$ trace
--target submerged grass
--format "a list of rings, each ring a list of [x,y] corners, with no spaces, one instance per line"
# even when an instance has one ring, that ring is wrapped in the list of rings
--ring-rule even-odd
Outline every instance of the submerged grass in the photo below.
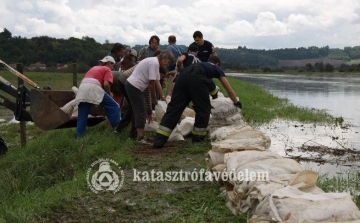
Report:
[[[271,94],[260,87],[237,79],[233,77],[227,77],[230,83],[243,105],[242,111],[241,112],[247,122],[251,125],[260,125],[271,121],[278,118],[289,120],[294,120],[302,122],[327,123],[333,123],[335,118],[324,111],[296,106],[290,103],[288,99],[283,98],[279,98]],[[224,88],[223,88],[218,80],[214,80],[226,97],[228,96]]]
[[[250,216],[246,214],[235,216],[225,207],[225,199],[221,192],[217,183],[207,182],[139,182],[133,181],[133,169],[144,170],[178,171],[181,169],[191,171],[195,169],[205,168],[204,154],[211,149],[210,140],[199,144],[193,144],[188,141],[176,144],[170,149],[164,152],[149,152],[149,148],[144,148],[128,137],[128,130],[121,134],[114,134],[104,121],[103,123],[87,129],[85,136],[82,140],[75,139],[75,129],[61,129],[48,132],[41,131],[35,126],[27,126],[29,139],[26,147],[21,148],[19,141],[19,128],[17,124],[1,125],[1,135],[10,146],[7,154],[0,158],[0,222],[103,222],[107,221],[120,222],[246,222]],[[266,123],[277,118],[296,120],[304,122],[323,122],[334,123],[334,118],[322,111],[315,110],[293,106],[285,99],[277,98],[256,86],[230,77],[229,81],[243,104],[242,114],[250,125]],[[124,185],[117,194],[95,194],[87,187],[86,176],[87,171],[91,164],[100,158],[114,159],[125,172]],[[64,76],[41,77],[42,73],[28,74],[33,79],[42,85],[52,85],[53,89],[65,89],[57,85]],[[331,181],[324,181],[320,184],[323,189],[338,185]],[[359,197],[355,195],[357,205],[359,206]],[[153,137],[153,132],[147,134]]]

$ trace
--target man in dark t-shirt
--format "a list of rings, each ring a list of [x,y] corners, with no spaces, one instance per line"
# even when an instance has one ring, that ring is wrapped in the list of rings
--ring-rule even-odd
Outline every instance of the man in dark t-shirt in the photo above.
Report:
[[[210,56],[217,56],[216,51],[215,53],[214,47],[212,43],[208,41],[203,39],[203,34],[199,31],[195,31],[193,35],[194,41],[194,42],[190,44],[189,49],[191,45],[197,45],[198,47],[198,52],[197,57],[203,62],[207,62]]]

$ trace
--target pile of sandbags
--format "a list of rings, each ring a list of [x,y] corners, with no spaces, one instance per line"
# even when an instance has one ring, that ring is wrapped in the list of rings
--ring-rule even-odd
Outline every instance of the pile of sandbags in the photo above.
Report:
[[[195,119],[195,114],[194,110],[188,107],[183,111],[183,112],[180,118],[179,123],[173,130],[168,140],[169,141],[177,141],[184,140],[184,137],[189,136],[192,131]],[[167,95],[166,101],[158,101],[158,103],[155,107],[155,111],[153,113],[153,122],[151,123],[146,123],[145,127],[145,131],[154,131],[156,132],[163,117],[166,111],[167,107],[167,103],[169,103],[172,97],[168,96]]]
[[[360,222],[360,212],[348,193],[326,193],[316,186],[317,178],[317,173],[310,170],[304,170],[297,161],[285,158],[269,150],[272,141],[260,131],[255,130],[246,123],[239,112],[234,107],[230,99],[220,98],[211,101],[213,109],[209,124],[210,137],[212,146],[211,150],[206,154],[205,161],[207,167],[214,175],[221,176],[216,178],[226,194],[226,206],[236,215],[242,213],[249,212],[253,214],[250,222],[356,222]]]
[[[236,215],[242,213],[249,212],[253,214],[250,223],[267,222],[360,222],[360,212],[348,193],[326,193],[316,185],[318,176],[316,172],[309,170],[304,170],[297,161],[283,157],[269,150],[272,141],[260,131],[254,129],[245,122],[238,108],[234,106],[232,101],[220,94],[218,98],[211,101],[212,109],[208,128],[212,147],[205,157],[205,162],[208,170],[219,177],[215,177],[226,194],[226,206]],[[185,136],[189,135],[193,127],[195,112],[188,107],[184,112],[178,124],[168,140],[183,140]],[[155,126],[158,126],[167,108],[167,104],[160,101],[153,114]],[[152,127],[151,131],[156,131],[157,127]],[[168,103],[171,98],[167,97]]]

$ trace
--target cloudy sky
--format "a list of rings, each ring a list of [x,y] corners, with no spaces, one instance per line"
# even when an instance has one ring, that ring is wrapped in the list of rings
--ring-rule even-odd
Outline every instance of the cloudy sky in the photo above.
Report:
[[[236,48],[240,46],[258,49],[270,49],[317,46],[321,47],[327,45],[331,48],[342,48],[346,46],[360,46],[360,0],[354,0],[195,0],[70,0],[1,0],[0,15],[0,30],[7,29],[15,36],[27,37],[46,36],[57,38],[81,37],[86,36],[93,37],[98,43],[103,43],[107,40],[111,43],[119,42],[131,46],[138,44],[147,44],[151,35],[157,34],[160,38],[160,44],[167,44],[167,37],[172,34],[176,35],[179,44],[188,45],[193,42],[192,35],[197,29],[203,33],[205,39],[213,43],[215,47],[228,48]]]

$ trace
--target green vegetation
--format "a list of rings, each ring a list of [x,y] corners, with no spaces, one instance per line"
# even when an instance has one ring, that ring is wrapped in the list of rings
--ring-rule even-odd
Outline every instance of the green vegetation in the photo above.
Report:
[[[0,59],[9,64],[22,63],[25,67],[38,62],[46,64],[48,70],[53,71],[57,70],[58,65],[62,65],[67,64],[69,68],[60,70],[68,72],[72,63],[77,63],[79,71],[84,72],[98,63],[98,60],[109,53],[114,43],[104,42],[106,43],[97,43],[94,38],[85,36],[80,39],[73,37],[66,39],[58,39],[45,36],[34,37],[30,39],[19,36],[12,36],[11,32],[5,28],[0,34]],[[327,63],[337,68],[341,65],[339,72],[351,72],[359,70],[359,65],[357,64],[353,67],[346,64],[347,61],[360,59],[360,46],[348,47],[341,49],[335,48],[333,49],[328,46],[319,47],[315,46],[292,48],[270,49],[271,50],[259,49],[250,49],[245,46],[239,46],[234,49],[215,48],[216,52],[221,59],[223,69],[230,69],[239,72],[239,71],[246,72],[256,69],[263,69],[268,68],[275,72],[286,69],[304,69],[309,59],[314,67],[314,71],[322,71],[318,68],[316,68],[317,64]],[[148,44],[140,43],[132,47],[138,51]],[[159,46],[160,49],[166,49],[167,45],[163,40]],[[186,50],[189,45],[181,45]],[[283,63],[279,63],[280,59]],[[293,62],[297,62],[295,66]]]
[[[10,144],[8,153],[0,159],[0,222],[160,222],[247,222],[248,214],[234,216],[225,205],[225,199],[220,190],[219,185],[215,182],[136,182],[132,180],[133,168],[140,170],[184,170],[191,171],[195,169],[205,168],[204,155],[211,148],[209,140],[198,144],[192,144],[188,139],[183,142],[168,143],[166,150],[151,150],[128,138],[129,131],[119,134],[114,134],[105,122],[87,129],[85,137],[79,141],[74,138],[75,129],[61,129],[45,132],[32,125],[27,126],[28,143],[25,148],[20,148],[18,128],[17,124],[1,125],[1,136]],[[233,78],[229,78],[230,83],[241,100],[244,106],[242,113],[246,120],[252,125],[258,125],[279,118],[298,120],[302,122],[320,122],[335,123],[335,119],[324,112],[293,106],[285,99],[277,98],[258,87]],[[124,170],[125,178],[123,188],[117,193],[94,194],[86,185],[86,173],[91,164],[100,158],[107,158],[115,160]],[[25,73],[28,77],[42,86],[49,85],[54,89],[71,89],[71,74],[31,73]],[[321,186],[330,191],[337,189],[331,178],[321,182]],[[15,84],[16,77],[4,71],[1,75]],[[360,206],[359,195],[355,196],[357,205]],[[147,132],[150,137],[155,134]],[[357,183],[355,189],[360,189]]]

